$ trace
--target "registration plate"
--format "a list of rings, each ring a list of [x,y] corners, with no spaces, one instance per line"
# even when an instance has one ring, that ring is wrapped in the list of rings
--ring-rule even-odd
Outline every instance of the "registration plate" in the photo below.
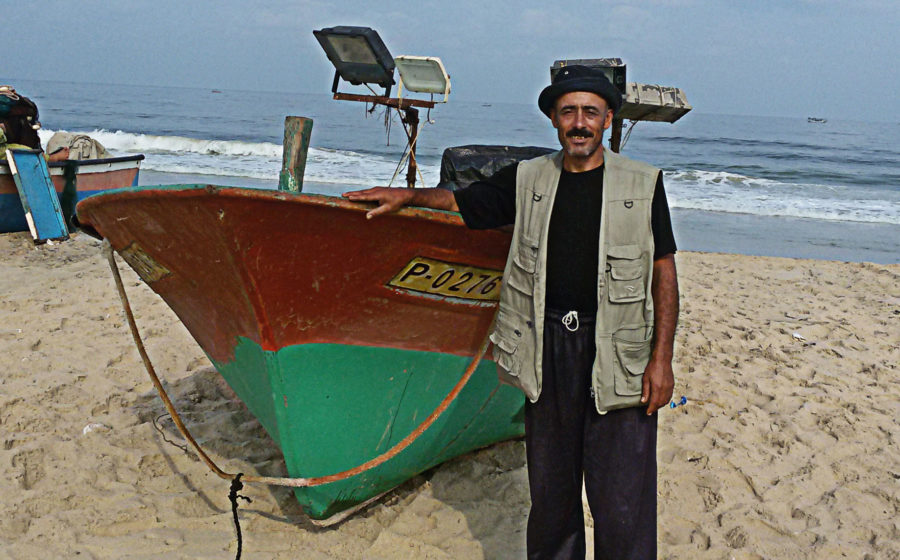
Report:
[[[120,255],[133,270],[148,284],[152,284],[171,274],[169,270],[154,259],[135,242],[132,242],[129,246],[119,251]]]
[[[502,271],[477,267],[416,256],[387,284],[392,287],[420,293],[463,299],[483,301],[498,301],[501,287]]]

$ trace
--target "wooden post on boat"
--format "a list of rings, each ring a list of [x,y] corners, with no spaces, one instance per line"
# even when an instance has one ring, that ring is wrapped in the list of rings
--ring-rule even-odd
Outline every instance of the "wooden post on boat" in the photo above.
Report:
[[[313,120],[305,117],[287,116],[285,119],[283,149],[283,162],[279,180],[279,191],[301,192],[311,133],[313,125]]]
[[[417,169],[417,165],[415,153],[419,122],[418,111],[415,107],[407,107],[404,112],[405,116],[404,121],[411,133],[409,137],[409,159],[406,179],[408,188],[414,188],[416,179]]]

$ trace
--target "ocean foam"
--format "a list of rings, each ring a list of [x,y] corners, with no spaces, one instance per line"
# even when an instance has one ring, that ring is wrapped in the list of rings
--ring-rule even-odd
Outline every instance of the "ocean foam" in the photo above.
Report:
[[[843,221],[900,224],[900,193],[895,204],[884,200],[884,192],[878,192],[878,198],[870,196],[865,189],[856,187],[802,183],[788,183],[762,178],[750,177],[723,171],[683,170],[664,173],[667,197],[670,207],[711,211]]]
[[[254,156],[280,159],[282,155],[282,145],[262,142],[258,143],[223,140],[206,140],[175,136],[161,136],[99,129],[91,131],[78,133],[86,134],[97,140],[110,151],[119,152],[152,154],[157,153],[218,155],[239,156]],[[56,131],[48,130],[41,130],[40,135],[44,143]]]
[[[279,177],[282,161],[282,146],[273,143],[218,140],[205,140],[174,136],[158,136],[100,129],[83,133],[95,138],[115,155],[142,153],[146,156],[141,168],[161,172],[270,179]],[[384,156],[357,153],[353,151],[311,147],[308,153],[305,179],[313,182],[363,186],[388,185],[397,167],[397,162]],[[436,166],[424,166],[421,170],[427,186],[436,186],[440,171]],[[405,185],[405,164],[394,180],[393,186]],[[41,139],[45,144],[55,130],[40,130]]]
[[[687,169],[665,172],[666,193],[671,207],[698,210],[843,221],[900,224],[900,191],[892,191],[894,199],[885,200],[884,189],[872,194],[858,185],[848,186],[783,182],[722,171]],[[161,136],[118,131],[94,130],[86,133],[99,141],[116,155],[145,153],[144,169],[170,173],[269,179],[278,178],[282,162],[282,146],[273,143],[198,139],[176,136]],[[318,183],[366,187],[389,184],[397,169],[399,155],[367,154],[346,150],[311,147],[308,153],[305,180]],[[439,163],[419,162],[426,186],[434,187],[439,179]],[[405,186],[406,165],[397,172],[392,186]],[[54,131],[40,130],[41,140],[46,142]]]

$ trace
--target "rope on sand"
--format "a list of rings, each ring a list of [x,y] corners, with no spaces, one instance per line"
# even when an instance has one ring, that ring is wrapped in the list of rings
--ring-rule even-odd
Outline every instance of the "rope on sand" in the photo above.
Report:
[[[316,486],[343,480],[381,465],[398,454],[411,444],[420,436],[442,415],[458,396],[473,375],[490,344],[489,335],[492,329],[491,325],[478,351],[455,386],[428,417],[413,431],[390,449],[378,456],[353,468],[330,475],[310,478],[290,477],[243,476],[243,482],[300,488]],[[170,399],[154,369],[142,341],[128,300],[111,245],[108,240],[104,240],[102,249],[108,260],[133,338],[146,370],[164,405],[178,430],[199,456],[214,473],[221,478],[234,481],[243,475],[225,472],[205,453],[186,427]]]
[[[244,487],[240,480],[244,473],[237,473],[237,474],[232,481],[229,494],[229,499],[231,503],[233,518],[235,526],[237,538],[237,550],[235,560],[240,560],[242,549],[242,537],[238,514],[238,504],[237,499],[240,498],[245,500],[249,503],[253,501],[250,498],[237,493]]]

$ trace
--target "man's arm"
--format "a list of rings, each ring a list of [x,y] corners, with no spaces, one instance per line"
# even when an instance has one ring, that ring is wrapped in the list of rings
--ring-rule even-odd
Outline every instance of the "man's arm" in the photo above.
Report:
[[[644,373],[641,403],[648,403],[647,414],[651,415],[670,401],[674,386],[674,377],[672,365],[674,338],[679,310],[679,303],[676,267],[673,254],[666,254],[653,262],[653,278],[651,288],[654,306],[654,337],[651,358]]]
[[[421,188],[417,189],[405,188],[374,187],[369,189],[347,192],[342,194],[343,197],[355,202],[373,201],[378,203],[378,206],[366,214],[367,219],[386,213],[394,212],[405,206],[416,206],[442,210],[458,212],[459,209],[452,191],[440,188]]]

